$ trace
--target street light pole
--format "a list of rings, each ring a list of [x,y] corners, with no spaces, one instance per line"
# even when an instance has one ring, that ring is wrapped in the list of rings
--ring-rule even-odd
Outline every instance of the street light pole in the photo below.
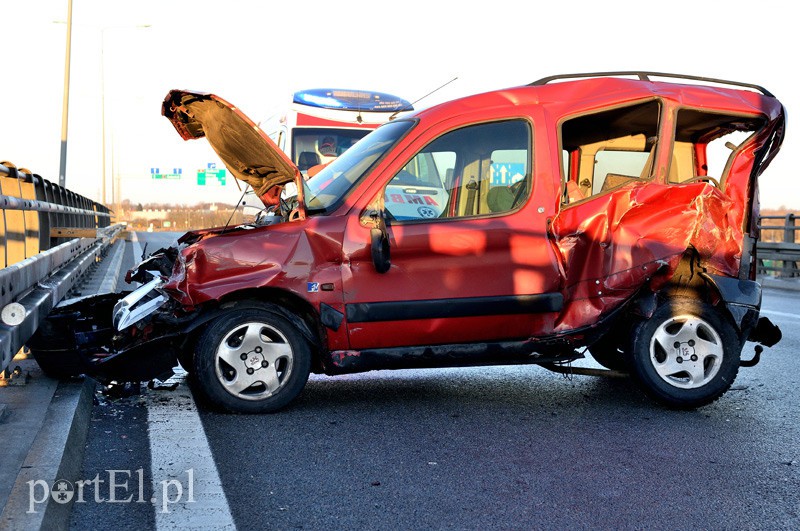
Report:
[[[106,205],[106,133],[105,102],[105,62],[104,58],[105,38],[105,32],[107,28],[102,28],[101,31],[100,80],[101,96],[101,133],[102,137],[101,141],[102,163],[102,187],[101,200],[102,204]]]
[[[100,66],[101,70],[100,75],[101,103],[101,131],[102,137],[101,142],[102,164],[102,191],[101,198],[103,204],[106,204],[106,189],[107,185],[106,158],[106,119],[105,90],[105,31],[111,29],[142,29],[151,27],[150,23],[136,26],[111,26],[101,28],[101,43]],[[113,151],[113,129],[112,131],[112,181],[111,185],[112,193],[112,203],[116,203],[117,199],[115,193]]]
[[[61,137],[60,158],[59,185],[65,188],[66,168],[67,142],[68,118],[69,90],[70,74],[71,41],[72,19],[72,0],[68,0],[67,32],[66,43],[65,75],[62,108],[62,120]]]

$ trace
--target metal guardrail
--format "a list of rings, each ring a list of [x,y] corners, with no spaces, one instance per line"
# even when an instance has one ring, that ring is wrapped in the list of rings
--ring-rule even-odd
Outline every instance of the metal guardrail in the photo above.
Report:
[[[120,225],[110,226],[111,214],[108,208],[102,205],[7,162],[1,162],[0,167],[0,371],[5,371],[14,355],[21,349],[53,307],[63,298],[121,229]]]
[[[796,277],[800,276],[800,270],[797,265],[800,260],[800,243],[796,242],[796,233],[799,228],[796,224],[798,216],[794,213],[789,213],[783,216],[760,216],[758,226],[762,234],[757,246],[758,262],[758,274],[765,274],[775,273],[779,277]],[[765,232],[773,232],[777,231],[781,232],[782,241],[764,241]],[[783,220],[783,225],[770,223],[765,225],[765,221],[774,222],[778,220]]]

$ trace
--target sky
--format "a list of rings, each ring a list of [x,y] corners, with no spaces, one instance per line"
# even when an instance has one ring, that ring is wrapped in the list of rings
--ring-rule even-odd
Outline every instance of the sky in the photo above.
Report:
[[[800,72],[788,58],[800,48],[799,15],[785,2],[674,0],[667,2],[617,1],[525,2],[510,0],[475,2],[405,0],[401,2],[339,1],[73,0],[73,17],[66,187],[102,203],[104,128],[106,201],[128,199],[136,203],[156,202],[191,205],[204,200],[235,203],[240,194],[231,177],[224,186],[197,186],[195,171],[219,160],[204,140],[183,142],[159,110],[169,89],[187,89],[214,93],[238,106],[257,123],[303,88],[329,87],[383,91],[414,101],[454,78],[458,79],[414,106],[418,109],[470,94],[526,84],[552,74],[625,70],[661,71],[748,82],[764,86],[782,101],[790,114],[800,107]],[[0,1],[0,18],[4,23],[0,60],[6,78],[0,87],[0,159],[28,169],[53,182],[58,182],[68,0]],[[785,206],[800,211],[800,183],[792,157],[800,152],[800,133],[795,134],[790,120],[782,151],[760,179],[762,209]],[[183,168],[185,177],[179,180],[153,180],[150,173],[152,168]]]

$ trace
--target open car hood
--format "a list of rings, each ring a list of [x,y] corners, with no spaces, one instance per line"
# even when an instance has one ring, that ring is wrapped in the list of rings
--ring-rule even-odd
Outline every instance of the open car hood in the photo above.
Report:
[[[282,186],[295,181],[298,193],[298,204],[302,211],[302,177],[300,172],[285,153],[250,119],[235,106],[215,95],[181,90],[170,90],[162,105],[162,115],[168,118],[183,139],[187,140],[205,137],[234,177],[250,185],[266,206],[277,204]]]

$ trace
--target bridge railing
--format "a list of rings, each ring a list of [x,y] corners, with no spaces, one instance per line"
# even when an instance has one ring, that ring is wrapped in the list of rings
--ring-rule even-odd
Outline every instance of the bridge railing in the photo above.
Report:
[[[40,323],[76,283],[78,279],[98,257],[121,229],[120,225],[111,226],[111,213],[107,207],[7,162],[1,162],[0,170],[0,371],[6,371],[11,360],[33,334]]]
[[[797,266],[800,261],[800,243],[797,243],[797,231],[800,227],[796,225],[797,216],[794,212],[779,216],[761,216],[758,225],[761,231],[761,237],[757,247],[758,259],[758,274],[771,274],[782,277],[800,277],[800,271]]]

